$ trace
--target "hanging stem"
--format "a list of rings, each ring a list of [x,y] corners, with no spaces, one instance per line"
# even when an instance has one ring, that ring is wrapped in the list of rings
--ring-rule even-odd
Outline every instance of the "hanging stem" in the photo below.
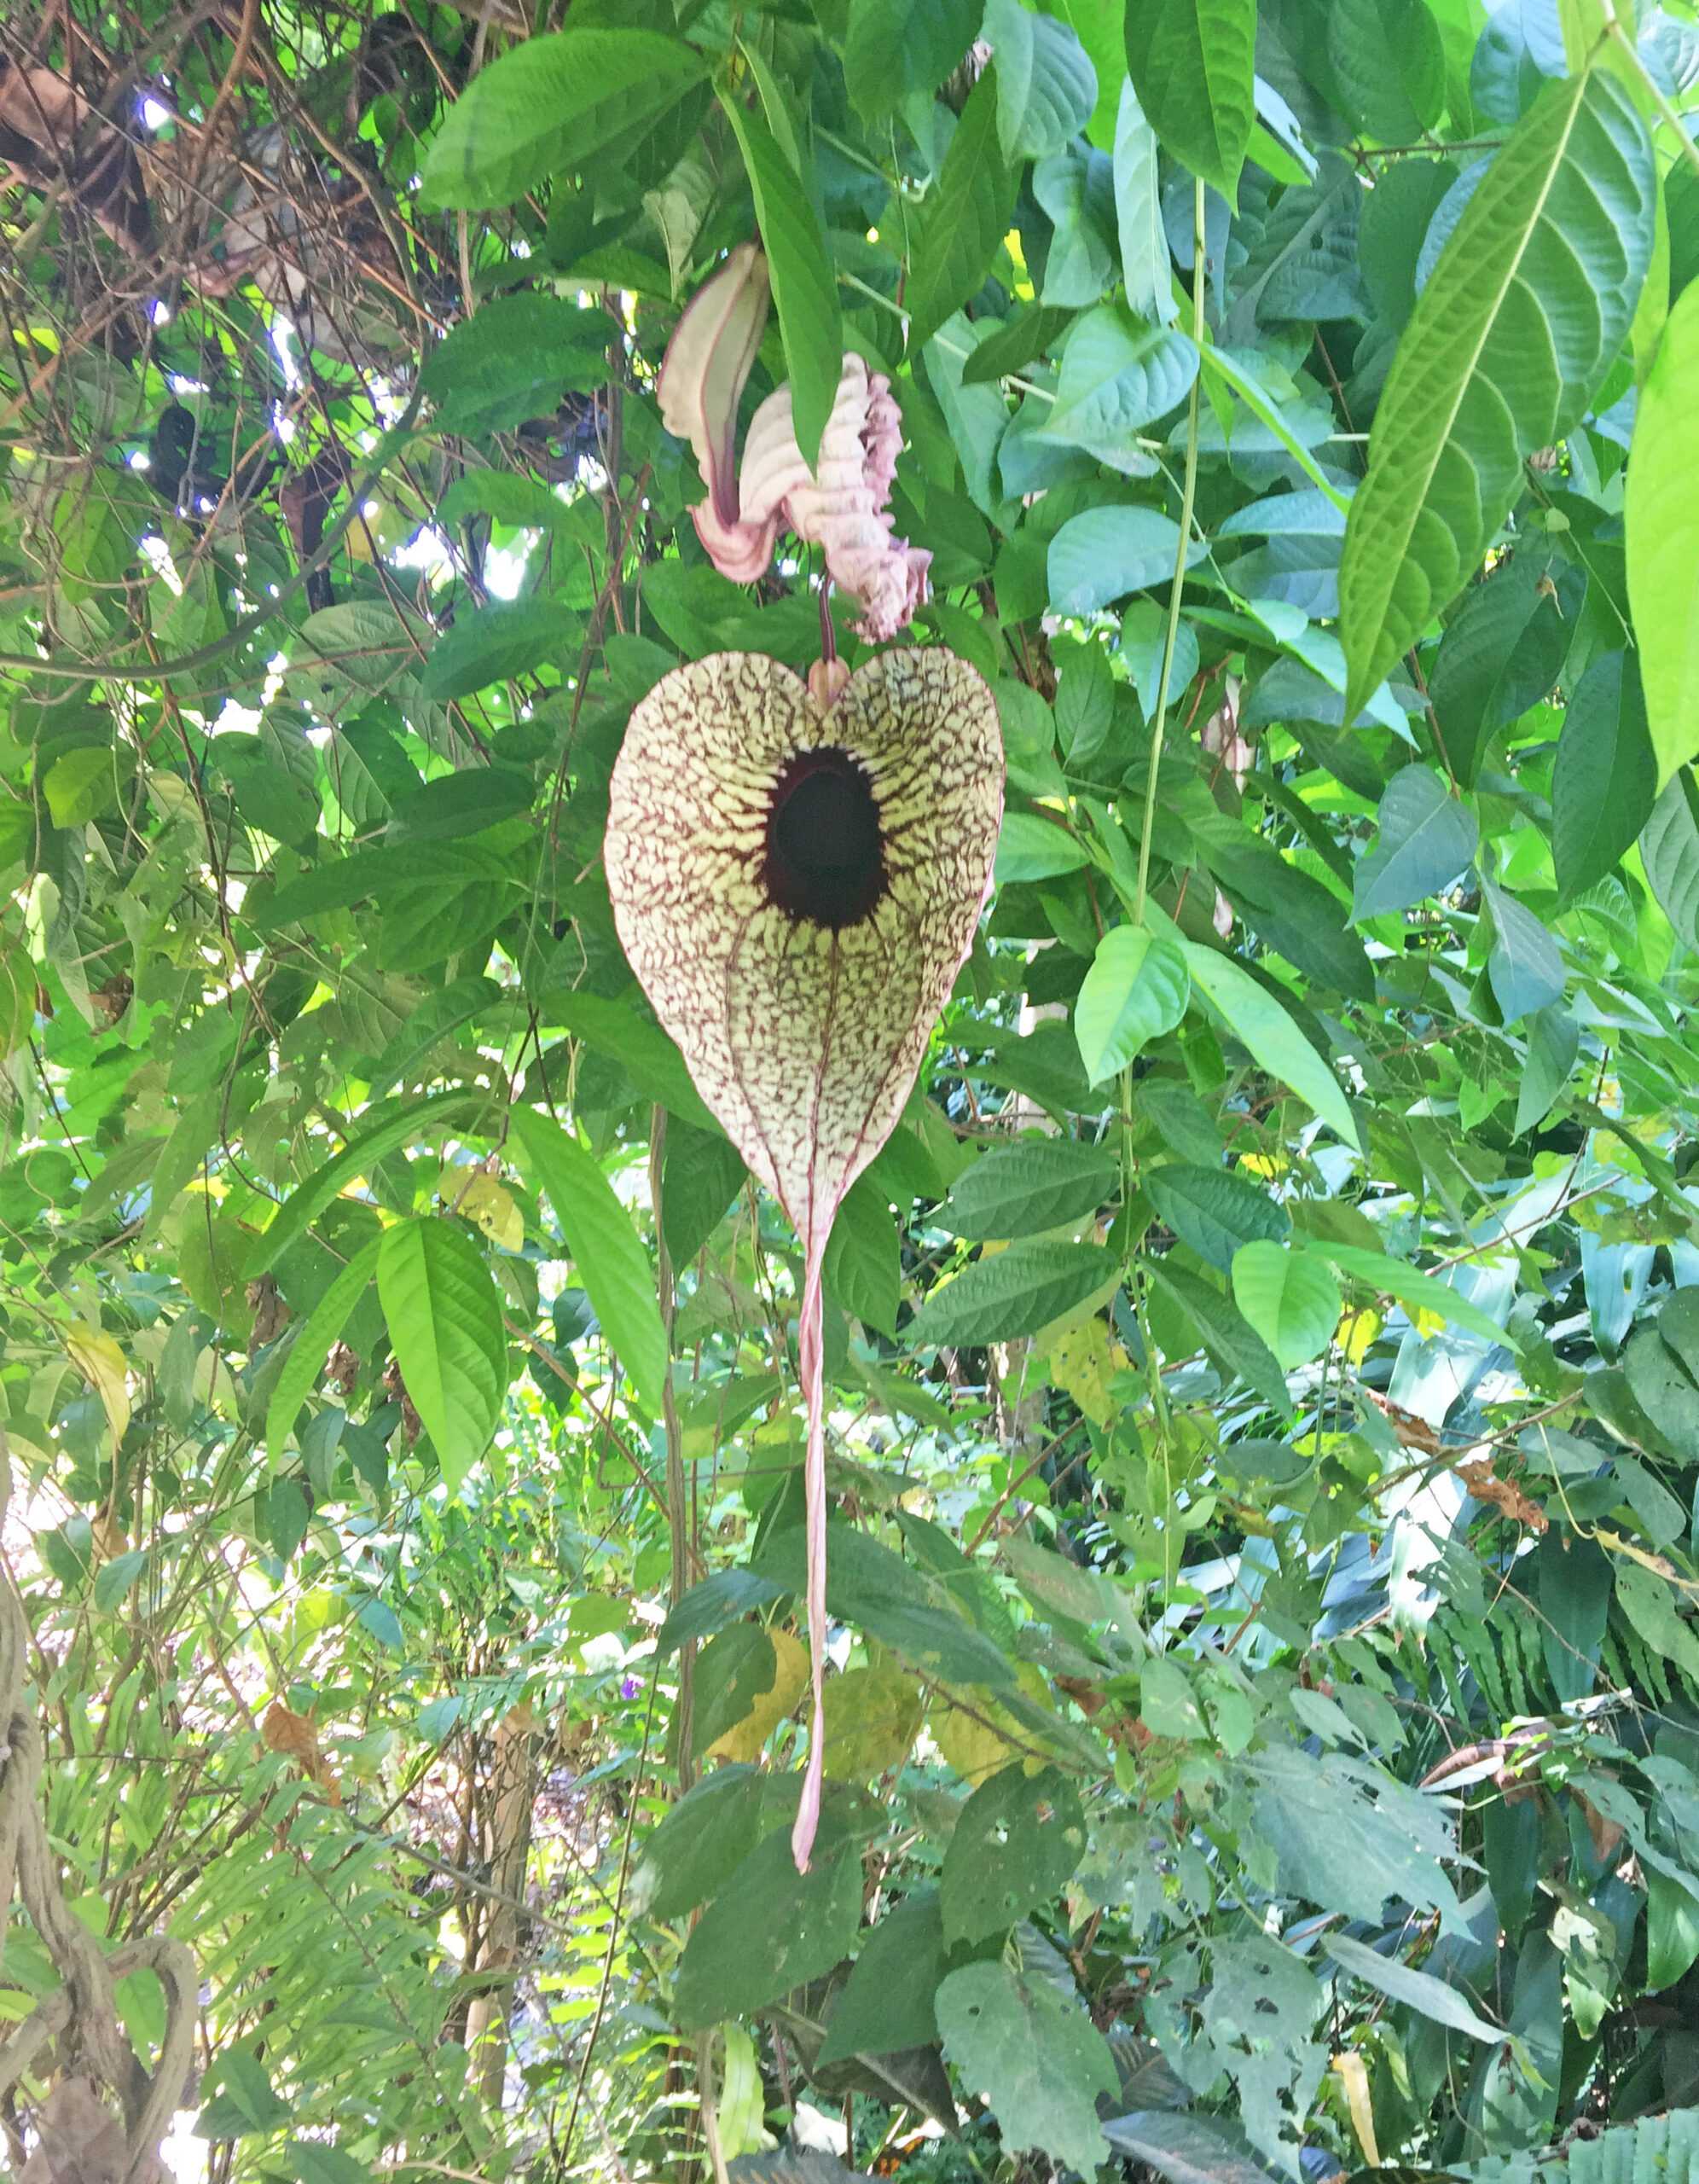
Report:
[[[819,1819],[822,1792],[824,1742],[823,1682],[826,1635],[826,1527],[823,1403],[823,1264],[830,1224],[810,1221],[804,1241],[804,1275],[798,1322],[799,1372],[806,1407],[807,1617],[810,1656],[811,1714],[807,1770],[791,1843],[797,1871],[807,1872]]]
[[[1147,897],[1150,855],[1166,717],[1195,500],[1205,293],[1208,276],[1205,235],[1205,185],[1198,179],[1194,190],[1194,256],[1192,292],[1192,337],[1199,352],[1199,372],[1192,383],[1188,399],[1188,429],[1177,549],[1159,682],[1139,849],[1134,923],[1142,924]]]
[[[664,1231],[662,1209],[667,1111],[657,1103],[652,1110],[649,1176],[657,1252],[658,1301],[667,1343],[663,1390],[663,1420],[665,1440],[665,1491],[670,1542],[670,1606],[676,1608],[690,1583],[689,1509],[682,1456],[682,1439],[672,1371],[675,1295],[673,1270]],[[678,1693],[675,1712],[680,1791],[687,1792],[693,1779],[693,1641],[687,1641],[680,1647]]]

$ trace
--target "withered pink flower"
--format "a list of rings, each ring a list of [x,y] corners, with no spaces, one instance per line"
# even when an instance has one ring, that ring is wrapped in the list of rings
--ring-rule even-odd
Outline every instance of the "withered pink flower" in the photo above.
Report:
[[[808,1618],[812,1658],[813,1710],[807,1774],[792,1843],[799,1868],[806,1869],[819,1815],[822,1774],[826,1558],[821,1277],[832,1219],[846,1192],[884,1144],[905,1105],[936,1018],[965,956],[989,889],[1002,804],[1003,765],[994,701],[981,677],[947,651],[886,652],[861,666],[826,708],[791,669],[760,654],[717,653],[668,673],[634,711],[612,779],[605,861],[617,926],[628,957],[706,1102],[795,1226],[804,1252],[798,1350],[807,1413]]]
[[[770,289],[765,258],[753,243],[739,246],[687,306],[670,343],[657,386],[662,418],[669,432],[690,440],[709,497],[690,511],[699,537],[719,572],[737,582],[752,582],[769,566],[780,526],[824,549],[828,575],[863,609],[856,630],[872,642],[886,642],[909,622],[927,595],[931,554],[895,538],[889,502],[902,443],[900,412],[884,375],[870,374],[859,355],[844,356],[838,393],[822,438],[817,468],[809,468],[796,440],[788,383],[767,398],[752,418],[740,472],[734,469],[737,409],[767,322]]]
[[[822,437],[817,471],[810,471],[796,441],[788,383],[766,398],[751,420],[739,475],[742,525],[763,529],[778,520],[802,540],[823,546],[828,574],[863,610],[855,630],[871,642],[886,642],[909,622],[927,595],[931,554],[893,537],[894,519],[887,508],[902,442],[900,414],[885,375],[869,373],[861,356],[846,354],[835,402]]]
[[[769,520],[763,543],[760,527],[740,525],[735,439],[738,407],[768,318],[770,285],[767,260],[755,242],[739,245],[693,298],[675,328],[656,388],[663,423],[669,433],[690,442],[709,493],[709,501],[690,511],[703,543],[723,573],[739,581],[752,581],[764,571],[771,557],[777,519]]]

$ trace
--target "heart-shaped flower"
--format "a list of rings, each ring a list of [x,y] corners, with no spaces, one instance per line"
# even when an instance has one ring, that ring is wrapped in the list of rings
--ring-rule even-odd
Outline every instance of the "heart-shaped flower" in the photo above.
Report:
[[[809,1615],[815,1697],[807,1780],[792,1839],[798,1865],[805,1867],[818,1816],[821,1769],[826,1545],[821,1281],[835,1211],[894,1128],[913,1083],[931,1029],[966,955],[989,889],[1002,805],[1003,764],[994,701],[980,675],[947,651],[889,651],[859,667],[828,708],[789,667],[760,654],[717,653],[668,673],[635,710],[613,775],[605,860],[617,925],[628,958],[711,1111],[793,1223],[804,1251],[798,1355],[808,1418]]]

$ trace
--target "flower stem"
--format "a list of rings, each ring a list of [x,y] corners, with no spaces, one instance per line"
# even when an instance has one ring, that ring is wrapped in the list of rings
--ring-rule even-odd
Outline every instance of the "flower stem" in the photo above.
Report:
[[[1188,560],[1197,478],[1201,368],[1188,397],[1188,427],[1178,542],[1152,735],[1139,859],[1134,924],[1143,922],[1148,889],[1149,862],[1171,672],[1176,644],[1184,579]],[[1194,191],[1194,256],[1192,292],[1192,337],[1201,356],[1204,330],[1204,301],[1208,275],[1205,235],[1205,188],[1199,179]]]

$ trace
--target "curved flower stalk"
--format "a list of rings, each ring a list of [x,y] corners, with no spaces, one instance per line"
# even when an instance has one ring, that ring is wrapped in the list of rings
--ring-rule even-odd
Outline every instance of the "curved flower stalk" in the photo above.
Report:
[[[662,417],[669,432],[691,441],[709,497],[690,511],[699,537],[719,572],[737,582],[754,582],[768,566],[781,524],[803,541],[823,547],[829,577],[862,607],[857,632],[873,642],[886,642],[907,624],[927,595],[931,554],[896,538],[888,506],[902,442],[900,414],[885,375],[870,372],[860,356],[847,354],[815,469],[803,459],[795,435],[789,385],[782,385],[759,406],[751,421],[739,474],[734,470],[737,407],[766,325],[770,293],[765,259],[755,244],[744,244],[698,293],[680,318],[657,386]]]
[[[846,1192],[884,1144],[907,1099],[935,1020],[967,952],[989,889],[1002,804],[1003,765],[994,703],[982,677],[948,652],[913,649],[881,654],[859,668],[827,709],[792,670],[761,654],[718,653],[669,673],[635,710],[613,775],[605,860],[617,926],[628,957],[710,1109],[795,1225],[804,1254],[798,1361],[807,1412],[808,1615],[812,1658],[813,1711],[807,1774],[792,1844],[805,1871],[819,1816],[822,1766],[826,1560],[821,1274],[832,1218]]]

